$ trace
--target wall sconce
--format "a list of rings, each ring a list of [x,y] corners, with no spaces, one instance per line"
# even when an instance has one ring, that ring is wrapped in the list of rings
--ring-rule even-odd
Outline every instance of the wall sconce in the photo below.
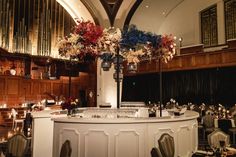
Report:
[[[181,36],[179,39],[179,47],[182,47],[183,38]]]

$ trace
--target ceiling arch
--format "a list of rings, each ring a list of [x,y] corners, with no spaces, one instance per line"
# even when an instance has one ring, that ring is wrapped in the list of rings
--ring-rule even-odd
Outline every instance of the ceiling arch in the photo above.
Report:
[[[92,15],[89,11],[87,7],[81,2],[83,1],[77,0],[57,0],[58,3],[70,14],[72,18],[76,21],[76,19],[80,19],[89,20],[93,22],[95,22],[95,21]]]
[[[140,28],[149,31],[154,31],[154,32],[158,31],[162,24],[165,19],[177,6],[181,4],[185,0],[164,0],[166,1],[160,0],[57,0],[71,15],[74,18],[80,18],[92,21],[104,27],[108,27],[112,26],[122,28],[126,25],[133,24],[140,26]],[[153,26],[153,22],[155,23]]]

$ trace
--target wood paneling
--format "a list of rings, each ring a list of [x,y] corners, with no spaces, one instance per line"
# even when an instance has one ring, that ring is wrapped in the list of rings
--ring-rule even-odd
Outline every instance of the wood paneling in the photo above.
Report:
[[[7,90],[6,94],[11,95],[19,95],[19,79],[18,78],[10,77],[7,79],[6,80],[7,87],[6,92]]]
[[[44,98],[51,99],[55,96],[59,97],[61,96],[68,97],[69,90],[68,77],[61,77],[61,79],[56,80],[52,80],[30,79],[26,79],[22,77],[16,76],[0,75],[0,104],[4,102],[5,103],[7,103],[9,107],[13,106],[15,107],[24,102],[35,102],[39,101]],[[94,88],[96,85],[96,79],[90,77],[97,77],[95,76],[84,73],[81,77],[72,77],[71,92],[71,96],[75,98],[79,98],[79,94],[80,90],[86,91]],[[94,104],[89,104],[89,106],[95,106],[95,102],[94,100]],[[92,79],[95,83],[90,83]]]
[[[195,62],[194,66],[200,67],[206,65],[207,64],[206,61],[207,55],[205,54],[199,54],[201,55],[196,55],[194,58]]]
[[[63,93],[62,90],[62,84],[58,82],[59,83],[56,82],[54,83],[52,83],[53,88],[52,86],[53,89],[52,92],[54,95],[61,95]]]
[[[31,89],[32,93],[31,94],[35,95],[39,95],[40,93],[40,82],[38,81],[33,81],[32,84],[32,91]]]
[[[5,93],[5,89],[6,91],[5,86],[5,78],[0,78],[0,95],[6,94]]]
[[[210,65],[217,65],[218,63],[222,63],[222,58],[221,54],[215,53],[211,53],[213,54],[209,54],[207,57],[208,61],[207,64]]]
[[[198,69],[209,68],[220,67],[235,66],[236,64],[236,49],[230,49],[224,49],[216,51],[186,54],[182,55],[174,56],[174,58],[166,64],[164,62],[162,65],[162,71],[174,71],[185,70]],[[137,74],[152,73],[159,72],[159,70],[158,61],[144,61],[146,62],[139,63],[138,70]],[[124,75],[136,75],[134,74],[130,74],[126,71],[124,71]],[[127,69],[127,67],[124,68]]]
[[[42,95],[48,92],[51,93],[51,82],[40,82],[40,94],[42,94]]]
[[[31,95],[31,88],[32,90],[31,80],[22,80],[21,91],[20,89],[21,93],[22,94],[20,95],[25,97],[27,95]]]

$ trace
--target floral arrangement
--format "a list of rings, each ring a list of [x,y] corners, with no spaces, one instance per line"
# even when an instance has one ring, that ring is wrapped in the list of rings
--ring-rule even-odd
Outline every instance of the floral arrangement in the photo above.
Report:
[[[158,46],[160,40],[160,36],[154,34],[149,32],[145,32],[137,29],[138,28],[134,25],[130,25],[129,27],[125,27],[122,33],[122,39],[120,43],[122,48],[138,48],[138,46],[140,46],[139,48],[141,48],[140,44],[141,45],[145,45],[149,43],[150,45],[154,47]]]
[[[59,54],[65,57],[76,58],[79,60],[83,60],[88,57],[94,58],[99,56],[103,61],[112,61],[116,52],[117,48],[120,48],[121,56],[126,60],[128,64],[131,63],[137,64],[143,59],[160,59],[166,63],[172,59],[175,52],[175,48],[174,37],[171,35],[157,35],[153,33],[138,30],[136,26],[134,25],[124,28],[122,32],[118,29],[111,28],[107,29],[103,29],[89,21],[78,21],[78,25],[74,29],[73,33],[66,37],[58,43],[59,50]]]
[[[101,38],[99,39],[98,44],[99,49],[103,55],[104,52],[105,53],[116,54],[116,50],[118,46],[121,39],[121,33],[120,29],[108,28],[110,29],[105,29],[103,30],[103,34]]]
[[[125,29],[122,35],[121,46],[126,47],[124,48],[129,48],[126,52],[125,50],[123,55],[124,55],[127,60],[128,64],[133,63],[137,64],[140,60],[144,58],[145,59],[149,58],[150,59],[155,58],[159,59],[160,57],[162,61],[166,63],[172,59],[175,53],[175,48],[176,44],[174,43],[175,39],[174,36],[170,35],[163,35],[165,36],[158,35],[148,32],[141,31],[136,28],[136,26],[132,25],[131,26]]]
[[[63,110],[67,109],[68,111],[72,111],[71,110],[79,107],[79,100],[78,99],[70,98],[66,100],[62,103],[61,102],[61,106]]]
[[[156,56],[161,58],[163,62],[167,63],[167,62],[171,60],[175,54],[176,53],[175,50],[176,45],[174,41],[176,40],[174,36],[172,35],[164,35],[161,37],[161,41],[159,47],[155,50],[153,52],[153,56]]]
[[[142,49],[140,49],[136,51],[135,51],[131,49],[130,50],[126,52],[123,54],[124,58],[126,58],[128,64],[131,63],[132,63],[136,64],[140,62],[140,58],[145,55],[145,54]]]
[[[103,32],[102,28],[101,27],[96,25],[89,21],[77,20],[78,24],[74,27],[74,31],[67,37],[59,41],[58,46],[60,55],[69,58],[76,58],[79,60],[84,60],[88,58],[94,59],[98,54],[98,41],[101,36],[102,36]]]

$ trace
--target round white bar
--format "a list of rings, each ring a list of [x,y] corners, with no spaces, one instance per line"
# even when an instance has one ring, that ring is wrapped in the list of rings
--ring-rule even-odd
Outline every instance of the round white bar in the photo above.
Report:
[[[153,147],[158,147],[158,140],[163,133],[168,133],[174,138],[175,146],[175,156],[190,157],[193,152],[197,150],[198,142],[198,127],[197,118],[199,114],[193,111],[186,111],[184,115],[164,118],[114,118],[84,118],[74,117],[54,118],[54,129],[53,152],[53,157],[59,157],[61,147],[65,140],[70,140],[72,148],[72,153],[71,157],[125,157],[123,156],[132,157],[150,157],[150,152]]]

